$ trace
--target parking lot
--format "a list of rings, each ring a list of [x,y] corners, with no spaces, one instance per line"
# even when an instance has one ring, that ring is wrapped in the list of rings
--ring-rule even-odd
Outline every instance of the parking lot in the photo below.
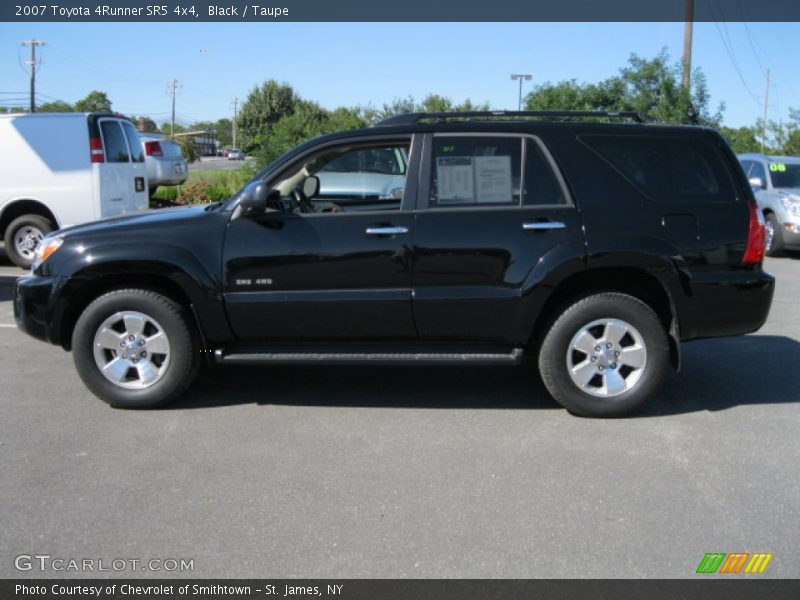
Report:
[[[533,368],[360,368],[356,367],[228,368],[202,377],[181,402],[161,411],[114,411],[91,395],[77,378],[70,354],[27,337],[14,328],[10,300],[12,279],[23,273],[0,256],[0,447],[0,577],[43,576],[42,572],[14,570],[15,555],[44,554],[66,558],[185,558],[194,560],[193,577],[247,577],[691,577],[706,552],[773,552],[766,577],[800,577],[800,307],[800,258],[767,259],[766,269],[779,279],[770,319],[757,335],[685,344],[683,372],[669,377],[657,400],[640,416],[621,420],[590,420],[573,417],[550,400]],[[150,571],[133,576],[181,575]],[[52,573],[48,576],[80,576],[84,573]]]

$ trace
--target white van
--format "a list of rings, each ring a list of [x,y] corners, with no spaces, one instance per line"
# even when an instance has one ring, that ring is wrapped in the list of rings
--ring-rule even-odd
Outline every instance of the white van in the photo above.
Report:
[[[36,244],[50,231],[85,222],[144,210],[148,208],[148,189],[143,150],[136,130],[128,120],[116,115],[96,113],[42,113],[0,115],[0,232],[4,233],[5,252],[11,261],[25,269],[31,264]]]

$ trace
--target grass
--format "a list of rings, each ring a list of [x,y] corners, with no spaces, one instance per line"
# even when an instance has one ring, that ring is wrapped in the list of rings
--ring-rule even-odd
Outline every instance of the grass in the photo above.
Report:
[[[161,186],[151,197],[151,205],[155,207],[173,205],[181,205],[214,202],[227,199],[235,193],[255,175],[255,169],[250,166],[244,166],[233,170],[190,171],[186,182],[179,186]]]

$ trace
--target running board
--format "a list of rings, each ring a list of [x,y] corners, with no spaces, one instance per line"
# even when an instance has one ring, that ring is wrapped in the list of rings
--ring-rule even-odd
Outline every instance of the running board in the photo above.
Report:
[[[227,354],[221,349],[215,350],[214,355],[216,363],[245,365],[264,364],[339,364],[407,365],[416,364],[456,365],[517,365],[523,360],[523,349],[515,348],[508,351],[468,351],[446,352],[416,351],[383,352],[339,351],[270,351],[266,349],[246,351],[236,349]]]

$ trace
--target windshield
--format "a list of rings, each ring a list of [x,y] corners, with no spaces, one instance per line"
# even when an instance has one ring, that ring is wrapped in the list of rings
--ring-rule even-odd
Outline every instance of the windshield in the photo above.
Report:
[[[796,164],[780,163],[770,163],[769,167],[773,188],[800,188],[800,163]]]

